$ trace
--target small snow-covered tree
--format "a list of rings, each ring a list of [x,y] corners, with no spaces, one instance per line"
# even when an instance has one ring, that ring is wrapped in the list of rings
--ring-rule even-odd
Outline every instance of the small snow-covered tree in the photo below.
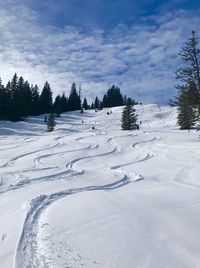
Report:
[[[137,116],[138,116],[135,112],[134,106],[131,98],[128,98],[125,106],[122,113],[121,126],[123,130],[128,130],[139,129],[139,125],[137,123]]]
[[[52,132],[54,129],[56,125],[55,118],[55,116],[52,112],[48,117],[47,124],[47,128],[48,132]]]

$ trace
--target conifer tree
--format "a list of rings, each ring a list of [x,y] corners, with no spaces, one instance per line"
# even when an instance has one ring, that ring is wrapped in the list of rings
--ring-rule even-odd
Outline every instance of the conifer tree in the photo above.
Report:
[[[60,99],[61,111],[61,113],[65,112],[69,110],[68,104],[68,100],[64,93],[63,93]]]
[[[53,106],[53,109],[56,115],[56,116],[60,116],[61,112],[62,114],[61,98],[59,94],[55,99]]]
[[[104,94],[103,101],[103,107],[109,107],[122,106],[124,104],[124,100],[122,95],[120,91],[120,88],[115,86],[116,85],[112,85],[112,87],[108,89],[107,93],[106,94],[105,96]]]
[[[100,102],[98,98],[98,97],[95,98],[94,107],[95,109],[99,110],[100,106]]]
[[[91,108],[92,109],[94,109],[94,103],[92,101]]]
[[[47,128],[48,132],[52,132],[54,129],[56,125],[55,119],[55,115],[52,113],[48,116],[47,123]]]
[[[181,129],[190,129],[195,125],[195,121],[199,118],[200,112],[200,55],[200,51],[198,47],[198,40],[195,32],[192,30],[192,35],[185,44],[185,47],[181,48],[180,55],[183,62],[183,66],[179,69],[177,73],[177,77],[178,81],[180,81],[177,87],[178,94],[177,98],[175,102],[178,106],[178,123]],[[196,112],[198,109],[198,113]]]
[[[184,91],[182,87],[182,91],[179,97],[178,116],[178,125],[179,125],[181,129],[185,129],[189,130],[189,129],[193,128],[196,122],[196,112],[198,112],[194,109],[190,99],[190,93],[187,88]]]
[[[40,100],[39,89],[37,85],[33,86],[32,85],[30,89],[31,93],[31,115],[39,115],[40,113]]]
[[[48,82],[46,82],[41,93],[40,98],[40,113],[51,113],[52,111],[52,102],[53,104],[52,97],[52,92],[50,86]]]
[[[80,110],[81,108],[81,100],[79,94],[77,92],[76,85],[74,82],[71,87],[70,95],[69,96],[68,103],[69,111]]]
[[[103,101],[100,101],[99,104],[99,110],[103,110]]]
[[[10,117],[11,111],[10,113],[11,107],[11,83],[9,80],[8,82],[5,89],[6,91],[7,98],[6,107],[6,119],[9,119],[10,121]]]
[[[86,110],[88,109],[88,105],[87,100],[85,97],[82,105],[82,108]]]
[[[103,104],[103,107],[109,107],[108,104],[109,106],[108,99],[108,98],[106,94],[103,96],[103,102],[102,100]]]
[[[135,110],[131,98],[128,98],[127,101],[126,105],[123,110],[122,115],[121,124],[122,130],[128,130],[139,129],[139,125],[137,123],[137,115],[135,114]]]
[[[0,118],[1,120],[8,119],[8,105],[9,99],[8,92],[7,92],[5,87],[3,86],[1,78],[0,79]]]
[[[15,73],[12,80],[11,79],[10,88],[10,113],[9,117],[11,121],[17,121],[21,120],[21,113],[20,108],[21,110],[20,103],[20,91],[18,87],[18,78],[16,73]]]
[[[19,87],[18,91],[19,89],[20,103],[20,111],[21,115],[26,117],[31,114],[32,99],[30,86],[28,81],[24,81],[23,77],[20,77],[19,82],[18,80]]]

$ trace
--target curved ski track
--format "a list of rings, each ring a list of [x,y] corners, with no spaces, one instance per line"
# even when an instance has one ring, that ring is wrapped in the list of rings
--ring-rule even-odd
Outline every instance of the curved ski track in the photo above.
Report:
[[[38,223],[40,216],[44,210],[54,202],[58,201],[60,199],[68,196],[73,194],[77,194],[81,192],[105,190],[113,190],[117,188],[122,187],[130,183],[133,180],[121,169],[123,165],[119,165],[114,167],[110,167],[110,170],[116,172],[120,178],[116,181],[105,185],[93,186],[89,186],[80,188],[70,189],[65,190],[48,195],[41,195],[33,199],[30,204],[30,208],[26,216],[22,230],[21,236],[18,245],[16,253],[15,264],[15,268],[30,268],[41,267],[39,268],[47,267],[45,263],[45,255],[42,260],[38,259],[37,252],[37,241]],[[121,149],[113,140],[119,137],[125,137],[123,136],[118,136],[116,137],[110,138],[106,141],[113,146],[113,149],[107,152],[102,153],[89,156],[82,157],[72,160],[66,165],[67,171],[64,172],[66,173],[70,171],[70,175],[76,174],[77,175],[82,175],[84,172],[84,170],[79,170],[75,169],[74,164],[82,160],[89,159],[89,158],[93,159],[97,157],[100,157],[111,154],[116,154],[120,153]],[[146,156],[142,159],[138,159],[131,162],[126,165],[134,164],[142,161],[146,161],[154,156],[150,153],[146,151]],[[140,150],[140,148],[135,146],[144,143],[151,142],[157,139],[156,137],[152,138],[152,139],[139,142],[132,145],[133,148]],[[142,176],[138,175],[134,175],[134,181],[142,179]],[[63,174],[61,172],[60,174],[56,174],[56,176]],[[133,136],[130,134],[126,136]]]

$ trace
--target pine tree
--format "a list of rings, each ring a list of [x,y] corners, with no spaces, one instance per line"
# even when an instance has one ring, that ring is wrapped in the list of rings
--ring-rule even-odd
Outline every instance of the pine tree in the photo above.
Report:
[[[99,110],[100,106],[100,102],[98,98],[98,97],[95,98],[94,107],[95,109]]]
[[[6,102],[5,106],[6,104],[5,111],[6,109],[5,115],[6,113],[6,119],[9,119],[10,121],[11,110],[10,112],[11,108],[11,83],[9,80],[8,82],[5,89],[6,90],[6,94],[7,98],[6,97]]]
[[[184,91],[182,88],[182,91],[179,97],[178,114],[178,124],[182,130],[185,129],[189,130],[189,129],[193,128],[196,122],[196,110],[194,109],[192,104],[190,100],[190,93],[187,88]]]
[[[10,111],[9,117],[11,121],[17,121],[21,120],[21,110],[20,95],[20,91],[18,87],[18,78],[16,73],[15,73],[12,80],[10,84],[10,102],[9,113]]]
[[[60,100],[61,112],[62,113],[68,111],[69,111],[68,102],[68,100],[64,93],[63,93]]]
[[[31,113],[32,99],[30,86],[28,81],[24,81],[23,77],[20,77],[18,83],[19,98],[20,104],[20,114],[25,117],[26,117],[32,114]]]
[[[137,123],[137,115],[135,114],[135,110],[131,98],[128,98],[127,101],[126,105],[123,110],[122,115],[121,126],[123,130],[128,130],[139,129],[139,125]]]
[[[8,98],[9,98],[8,93],[6,89],[2,83],[1,77],[0,79],[0,119],[3,120],[8,119],[8,101],[9,103]]]
[[[103,107],[109,107],[108,104],[109,106],[108,99],[108,98],[106,94],[103,96]]]
[[[62,114],[61,98],[59,94],[55,99],[53,106],[53,109],[56,115],[56,116],[60,116],[61,112]]]
[[[85,97],[82,105],[82,108],[86,110],[88,109],[88,105],[87,100]]]
[[[39,115],[40,113],[40,100],[39,89],[37,85],[33,86],[32,85],[30,89],[31,93],[31,115]]]
[[[100,101],[99,104],[99,110],[103,110],[103,101]]]
[[[185,47],[181,48],[180,55],[183,62],[183,66],[178,70],[177,75],[177,79],[181,82],[177,86],[178,95],[175,102],[178,106],[178,123],[181,129],[190,129],[195,125],[195,121],[199,118],[200,112],[200,61],[199,63],[200,55],[200,51],[198,47],[198,40],[195,32],[193,31],[191,36],[185,44]],[[195,111],[198,109],[198,113]]]
[[[91,108],[92,109],[94,109],[94,103],[92,101]]]
[[[80,110],[81,108],[81,101],[80,96],[77,92],[76,85],[74,82],[71,87],[70,95],[69,96],[68,103],[69,111],[71,111]]]
[[[55,116],[52,112],[48,117],[47,122],[47,128],[48,132],[52,132],[54,129],[56,125],[55,120]]]
[[[40,98],[40,113],[51,113],[52,111],[53,102],[52,99],[52,92],[50,86],[48,82],[46,82],[41,93]]]
[[[103,107],[109,107],[122,106],[124,104],[124,100],[122,95],[120,91],[120,88],[115,86],[116,85],[112,85],[112,87],[108,89],[107,93],[106,94],[105,96],[104,94],[103,101]]]

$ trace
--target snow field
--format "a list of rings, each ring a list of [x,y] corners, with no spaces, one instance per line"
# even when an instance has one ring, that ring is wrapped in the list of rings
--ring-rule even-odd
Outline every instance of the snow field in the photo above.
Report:
[[[34,117],[16,124],[7,122],[0,122],[0,268],[13,267],[17,268],[52,267],[60,268],[67,267],[108,267],[112,268],[153,267],[165,267],[184,268],[199,267],[200,237],[198,230],[200,219],[199,213],[200,205],[200,190],[199,169],[200,153],[198,135],[195,131],[188,132],[178,130],[176,123],[176,109],[152,104],[148,105],[137,106],[137,111],[142,124],[139,131],[121,131],[120,126],[120,120],[122,107],[112,108],[113,113],[107,116],[106,109],[98,112],[88,111],[81,115],[77,112],[67,113],[58,118],[56,130],[50,134],[45,132],[43,117]]]

